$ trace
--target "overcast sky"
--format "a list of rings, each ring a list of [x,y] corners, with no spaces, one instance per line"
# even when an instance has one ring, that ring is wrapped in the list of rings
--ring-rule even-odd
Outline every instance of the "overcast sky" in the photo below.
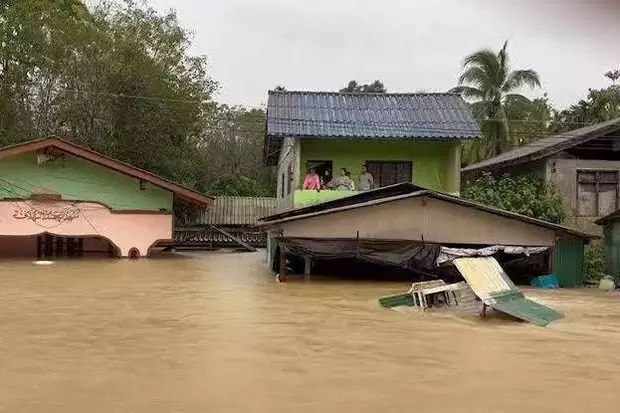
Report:
[[[620,68],[620,0],[278,0],[146,0],[160,11],[176,10],[182,25],[193,32],[192,54],[207,54],[212,76],[220,85],[218,100],[225,103],[252,106],[264,104],[268,90],[280,84],[291,90],[337,90],[353,79],[366,83],[379,78],[392,92],[445,91],[456,84],[462,58],[473,51],[488,47],[498,50],[505,39],[509,40],[509,51],[513,68],[532,68],[538,71],[543,85],[541,92],[527,92],[532,98],[546,92],[556,106],[565,107],[586,95],[588,87],[602,87],[610,84],[602,74],[612,68]]]

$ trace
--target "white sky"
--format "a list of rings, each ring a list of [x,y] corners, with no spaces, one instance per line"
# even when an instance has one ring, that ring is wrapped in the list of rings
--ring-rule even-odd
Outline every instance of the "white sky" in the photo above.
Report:
[[[148,4],[162,11],[176,9],[182,25],[193,32],[192,54],[207,54],[210,65],[210,75],[221,84],[218,99],[225,103],[252,106],[265,104],[268,89],[281,85],[291,90],[338,90],[353,78],[364,83],[379,79],[393,92],[445,91],[456,85],[462,57],[485,46],[497,50],[507,38],[513,68],[532,68],[538,71],[543,84],[542,91],[525,93],[533,98],[546,92],[554,105],[564,108],[585,96],[589,87],[602,87],[610,84],[602,74],[612,68],[620,68],[620,0],[304,0],[147,0]]]

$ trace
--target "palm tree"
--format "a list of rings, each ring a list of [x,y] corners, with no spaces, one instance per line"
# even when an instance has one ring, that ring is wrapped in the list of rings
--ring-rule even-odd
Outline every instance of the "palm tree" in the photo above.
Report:
[[[614,86],[616,82],[620,77],[620,70],[610,70],[603,75],[608,78],[612,81],[612,82]]]
[[[509,148],[509,128],[505,108],[506,100],[530,102],[527,97],[514,92],[524,86],[540,87],[539,75],[533,70],[510,70],[506,41],[498,53],[488,49],[484,49],[467,56],[463,61],[463,71],[459,79],[459,85],[450,91],[459,93],[467,100],[473,101],[472,108],[477,118],[481,123],[486,140],[476,144],[471,148],[474,152],[471,157],[470,161],[474,161],[499,154]]]

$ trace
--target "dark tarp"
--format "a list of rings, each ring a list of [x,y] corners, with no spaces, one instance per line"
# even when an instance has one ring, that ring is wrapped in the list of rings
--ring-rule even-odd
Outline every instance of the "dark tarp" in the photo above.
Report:
[[[320,259],[355,258],[381,264],[386,264],[411,269],[415,268],[432,269],[436,268],[436,263],[441,247],[440,245],[411,241],[353,240],[346,239],[340,240],[325,240],[290,238],[279,238],[278,242],[283,253]]]

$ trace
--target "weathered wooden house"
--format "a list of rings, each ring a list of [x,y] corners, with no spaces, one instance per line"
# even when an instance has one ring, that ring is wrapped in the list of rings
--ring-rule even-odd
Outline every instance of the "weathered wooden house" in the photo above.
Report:
[[[565,224],[583,231],[601,234],[601,228],[594,223],[597,219],[607,215],[618,209],[620,158],[620,118],[610,121],[589,126],[537,140],[529,144],[486,160],[463,168],[463,180],[473,179],[485,172],[500,175],[506,173],[515,175],[532,174],[554,185],[563,198],[567,217]]]
[[[351,172],[353,181],[358,182],[361,166],[365,164],[375,180],[375,188],[402,182],[408,182],[449,194],[459,194],[461,141],[481,137],[481,132],[470,110],[459,95],[446,93],[399,93],[371,94],[324,92],[270,91],[268,95],[265,155],[267,162],[278,167],[278,195],[281,210],[310,205],[351,195],[352,191],[329,190],[320,192],[302,189],[305,174],[312,168],[327,180],[343,167]]]
[[[212,198],[174,183],[164,178],[64,140],[56,138],[46,138],[0,149],[0,256],[43,257],[62,257],[94,254],[106,256],[137,257],[146,256],[159,244],[172,242],[174,225],[173,201],[188,203],[200,208],[209,207]]]

